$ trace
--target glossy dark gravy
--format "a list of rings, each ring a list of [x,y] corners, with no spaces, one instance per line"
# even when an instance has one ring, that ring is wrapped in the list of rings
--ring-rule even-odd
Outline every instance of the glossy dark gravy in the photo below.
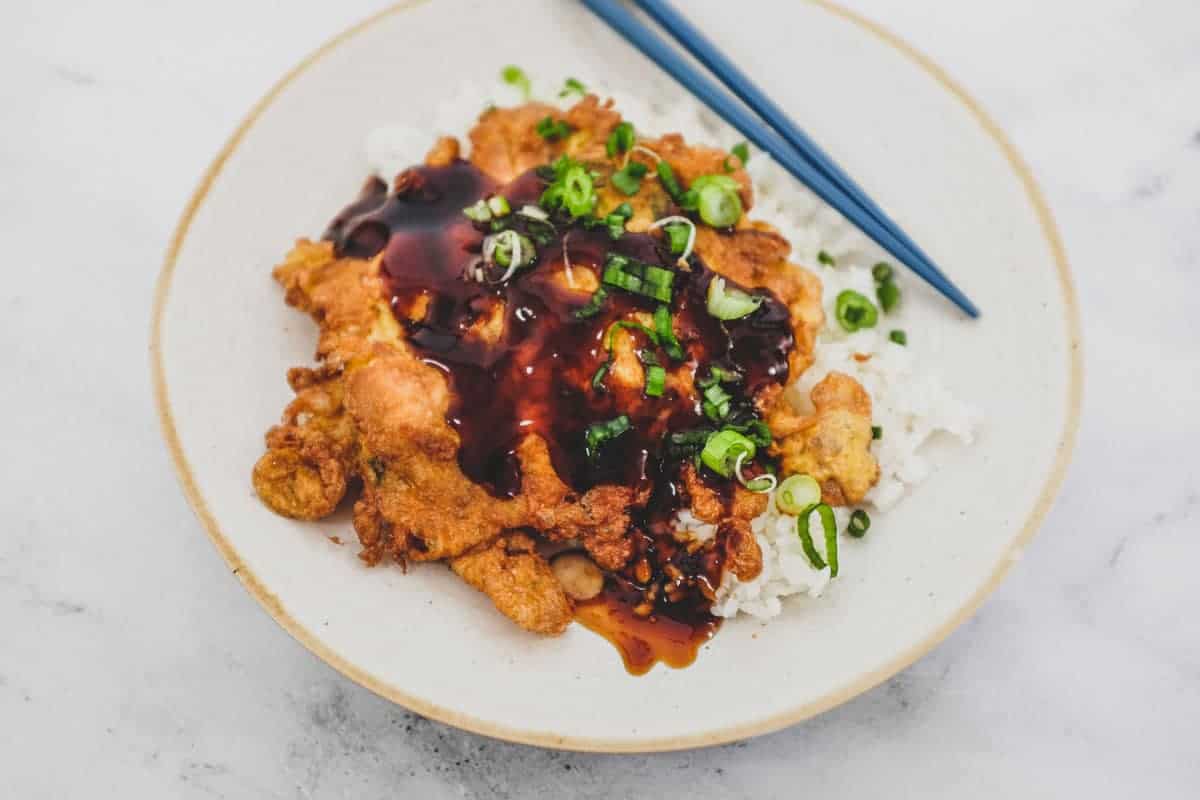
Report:
[[[692,373],[714,363],[737,366],[745,377],[740,389],[750,398],[768,384],[787,382],[787,358],[793,344],[787,309],[766,290],[753,290],[764,299],[756,313],[725,324],[706,313],[705,296],[715,275],[694,255],[687,270],[679,267],[660,236],[627,232],[614,241],[605,228],[558,222],[556,230],[516,214],[506,222],[520,233],[545,237],[536,261],[503,283],[475,278],[487,226],[471,222],[461,211],[479,199],[499,190],[514,210],[537,202],[547,183],[534,170],[501,189],[468,162],[458,161],[444,167],[419,166],[401,175],[390,194],[379,180],[369,181],[359,198],[334,219],[326,234],[341,255],[368,258],[382,252],[382,270],[393,309],[415,351],[447,375],[452,397],[448,420],[461,437],[459,460],[463,473],[498,497],[512,496],[520,490],[520,466],[514,452],[520,440],[531,432],[546,440],[556,472],[577,493],[601,484],[621,484],[643,490],[650,502],[634,512],[638,551],[652,567],[654,581],[670,580],[663,570],[687,578],[672,600],[660,595],[651,616],[637,616],[631,611],[645,586],[628,570],[609,576],[602,598],[579,605],[577,619],[617,644],[631,672],[643,673],[659,660],[676,667],[689,663],[720,622],[708,612],[722,569],[719,543],[691,552],[674,540],[669,522],[684,501],[677,464],[663,457],[665,435],[707,425],[697,394],[671,388],[657,398],[594,390],[591,377],[609,357],[603,340],[612,323],[636,313],[652,314],[658,302],[632,293],[611,289],[599,314],[582,320],[576,313],[588,304],[608,253],[616,253],[675,272],[671,312],[686,359],[673,362],[640,332],[638,347],[653,350],[670,374],[684,368]],[[587,427],[626,414],[633,427],[589,457],[583,444]],[[729,495],[730,482],[709,474],[714,487]],[[572,281],[567,281],[565,260],[569,259]]]

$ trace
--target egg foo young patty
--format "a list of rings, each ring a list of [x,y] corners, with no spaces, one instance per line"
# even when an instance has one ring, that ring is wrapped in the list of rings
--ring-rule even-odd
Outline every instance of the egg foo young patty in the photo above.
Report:
[[[576,616],[592,627],[639,625],[643,638],[670,627],[674,641],[706,639],[717,626],[711,607],[726,573],[748,582],[762,570],[762,554],[751,528],[781,475],[800,469],[817,479],[825,503],[858,504],[879,476],[871,444],[871,400],[851,377],[834,374],[813,389],[814,411],[799,414],[784,398],[784,387],[810,365],[823,316],[820,279],[789,260],[790,244],[770,226],[749,220],[754,197],[740,158],[672,136],[643,138],[608,104],[589,94],[567,111],[536,103],[487,110],[469,133],[469,157],[452,137],[436,141],[423,164],[401,172],[390,186],[376,179],[331,223],[322,241],[300,240],[274,272],[289,304],[311,314],[320,327],[316,369],[294,368],[288,376],[296,397],[266,437],[267,450],[253,470],[254,486],[268,507],[294,519],[321,519],[353,493],[355,526],[365,563],[443,561],[513,621],[534,633],[560,634]],[[702,541],[675,522],[681,510],[716,531]]]

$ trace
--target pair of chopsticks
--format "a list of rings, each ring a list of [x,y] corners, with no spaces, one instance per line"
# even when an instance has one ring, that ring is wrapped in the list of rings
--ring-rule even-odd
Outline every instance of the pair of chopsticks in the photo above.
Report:
[[[666,0],[632,0],[732,91],[743,103],[736,101],[700,71],[693,67],[679,52],[644,25],[618,0],[582,0],[583,4],[696,97],[866,234],[969,316],[979,317],[979,309],[942,273],[929,257],[772,101]]]

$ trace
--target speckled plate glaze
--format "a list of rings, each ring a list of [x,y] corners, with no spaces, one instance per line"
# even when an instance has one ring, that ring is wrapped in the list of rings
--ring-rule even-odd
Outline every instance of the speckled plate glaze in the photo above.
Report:
[[[248,479],[265,431],[291,396],[283,378],[287,366],[310,363],[316,337],[312,323],[285,305],[269,271],[298,235],[316,235],[363,179],[362,139],[371,126],[432,108],[438,96],[466,80],[489,81],[498,65],[514,60],[534,74],[604,76],[611,86],[641,87],[656,70],[574,3],[550,0],[497,3],[427,0],[392,8],[336,38],[280,81],[253,110],[213,164],[181,221],[161,275],[151,342],[153,376],[163,430],[185,491],[208,534],[252,595],[298,640],[351,679],[423,715],[490,736],[553,747],[605,751],[650,751],[708,745],[765,733],[810,717],[867,690],[927,652],[973,612],[1017,558],[1053,499],[1073,444],[1081,386],[1077,314],[1068,270],[1052,221],[1027,169],[993,123],[943,72],[884,30],[824,2],[742,4],[736,17],[767,23],[731,27],[725,2],[689,2],[688,11],[703,28],[722,31],[722,45],[822,142],[983,307],[983,320],[969,323],[912,280],[906,301],[924,364],[935,366],[960,395],[981,407],[988,421],[975,447],[938,453],[939,470],[855,548],[854,566],[821,601],[794,602],[770,626],[743,619],[726,625],[691,668],[631,677],[608,642],[577,626],[553,640],[528,636],[495,612],[487,599],[438,566],[366,569],[356,560],[354,544],[338,547],[326,535],[355,542],[347,516],[307,525],[277,517],[258,502]]]

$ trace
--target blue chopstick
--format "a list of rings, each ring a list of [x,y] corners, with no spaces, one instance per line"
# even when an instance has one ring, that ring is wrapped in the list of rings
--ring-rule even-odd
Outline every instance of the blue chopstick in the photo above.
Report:
[[[826,153],[706,37],[666,0],[633,0],[643,10],[716,76],[738,97],[780,134],[796,151],[831,181],[838,185],[881,224],[940,276],[946,278],[928,256]],[[979,313],[971,304],[965,311],[975,316]]]
[[[926,258],[919,254],[870,213],[848,192],[802,156],[778,134],[707,78],[694,69],[678,52],[643,25],[621,3],[614,0],[581,0],[584,4],[618,33],[678,81],[695,96],[806,185],[866,234],[901,261],[971,317],[980,314],[972,302]]]

